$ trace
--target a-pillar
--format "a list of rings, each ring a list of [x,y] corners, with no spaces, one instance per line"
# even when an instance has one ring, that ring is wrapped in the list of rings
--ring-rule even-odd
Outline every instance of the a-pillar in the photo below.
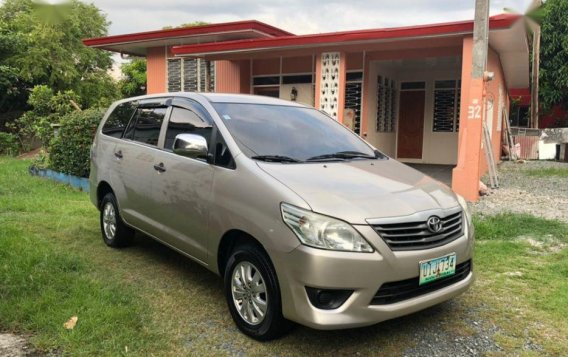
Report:
[[[479,196],[480,161],[481,149],[482,127],[484,83],[483,78],[473,79],[471,74],[472,68],[472,60],[473,38],[470,37],[463,39],[462,65],[461,100],[459,124],[458,156],[457,165],[453,170],[452,181],[452,189],[469,201],[477,201]]]

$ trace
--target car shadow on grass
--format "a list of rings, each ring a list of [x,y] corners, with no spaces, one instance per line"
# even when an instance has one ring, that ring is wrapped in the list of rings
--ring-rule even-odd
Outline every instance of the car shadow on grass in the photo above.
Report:
[[[227,309],[224,295],[222,278],[181,254],[141,234],[136,234],[134,245],[125,251],[140,257],[145,265],[140,267],[139,273],[150,277],[155,281],[149,288],[168,289],[182,295],[186,292],[192,294],[191,301],[176,300],[170,311],[177,314],[187,314],[186,318],[180,317],[179,324],[187,330],[181,332],[181,340],[186,350],[197,351],[202,350],[216,351],[232,354],[309,354],[313,353],[342,354],[373,353],[403,353],[408,355],[469,352],[450,345],[463,344],[463,339],[477,334],[464,326],[464,320],[471,319],[473,312],[458,298],[409,315],[366,327],[345,330],[321,331],[297,325],[289,334],[280,339],[266,343],[259,343],[241,334],[234,325]],[[445,344],[445,350],[436,350],[436,343]],[[200,311],[203,304],[207,305],[208,312]]]

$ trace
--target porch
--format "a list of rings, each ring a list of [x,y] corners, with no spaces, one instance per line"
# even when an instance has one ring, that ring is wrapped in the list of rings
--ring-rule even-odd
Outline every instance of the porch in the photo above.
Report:
[[[265,51],[261,53],[200,54],[199,61],[215,61],[215,79],[214,90],[218,92],[241,93],[271,96],[294,101],[318,108],[351,129],[381,151],[403,162],[433,164],[455,165],[457,161],[461,85],[463,38],[458,37],[432,40],[415,40],[377,45],[355,46],[304,51],[291,50]],[[194,57],[178,55],[175,59],[183,61],[192,61]]]

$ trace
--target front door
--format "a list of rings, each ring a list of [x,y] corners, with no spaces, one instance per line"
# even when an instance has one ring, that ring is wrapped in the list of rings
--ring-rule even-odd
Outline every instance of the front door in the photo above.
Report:
[[[152,180],[152,195],[154,202],[153,218],[161,224],[161,231],[157,236],[165,242],[202,262],[206,260],[207,254],[208,223],[211,197],[211,191],[214,168],[204,159],[194,159],[174,154],[172,150],[175,137],[180,134],[189,133],[203,136],[210,145],[212,133],[211,119],[207,115],[205,110],[196,103],[185,100],[175,99],[167,125],[164,137],[164,148],[155,157],[155,163],[162,169],[154,173]],[[176,106],[176,102],[184,107]]]
[[[404,90],[404,87],[400,93],[399,110],[398,131],[397,158],[422,159],[424,121],[425,99],[425,91],[420,89]]]

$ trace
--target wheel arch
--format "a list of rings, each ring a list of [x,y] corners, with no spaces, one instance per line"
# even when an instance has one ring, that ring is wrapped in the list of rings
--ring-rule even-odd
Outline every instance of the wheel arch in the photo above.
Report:
[[[105,181],[102,181],[98,184],[97,189],[96,195],[97,203],[97,208],[101,209],[100,208],[101,202],[105,195],[109,193],[115,194],[111,187],[109,183]]]
[[[224,276],[226,265],[231,254],[231,253],[237,246],[249,244],[257,247],[263,251],[266,255],[271,264],[273,264],[271,260],[270,256],[262,244],[254,237],[250,234],[242,230],[236,229],[232,229],[223,234],[223,235],[218,246],[217,253],[217,268],[220,275]]]

